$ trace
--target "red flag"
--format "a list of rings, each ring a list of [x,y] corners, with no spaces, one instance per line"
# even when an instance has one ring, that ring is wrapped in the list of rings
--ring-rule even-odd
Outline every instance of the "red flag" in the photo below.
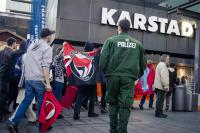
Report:
[[[64,62],[67,73],[66,74],[68,81],[70,85],[81,85],[96,84],[96,76],[98,72],[96,69],[97,69],[98,61],[97,63],[98,56],[100,53],[100,49],[96,49],[90,52],[82,52],[78,50],[71,45],[67,42],[64,42]]]
[[[144,94],[142,90],[142,85],[139,79],[137,83],[135,86],[135,90],[134,95],[143,95]]]
[[[62,97],[61,101],[61,105],[66,108],[69,109],[70,109],[76,95],[78,88],[75,86],[67,86],[66,88],[66,92],[64,96]]]
[[[149,70],[148,76],[146,78],[149,89],[148,91],[144,92],[142,86],[141,80],[138,80],[137,84],[135,86],[135,93],[133,94],[138,95],[142,95],[153,94],[154,92],[152,86],[154,82],[155,76],[155,70],[153,64],[149,64],[148,66]]]
[[[41,130],[44,132],[48,130],[48,129],[53,123],[57,118],[61,112],[62,111],[62,107],[55,97],[52,92],[45,92],[45,94],[43,102],[38,120],[42,125]]]

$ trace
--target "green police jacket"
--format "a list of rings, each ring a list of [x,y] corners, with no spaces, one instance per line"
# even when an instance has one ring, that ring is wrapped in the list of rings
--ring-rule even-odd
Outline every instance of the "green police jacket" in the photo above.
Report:
[[[144,71],[146,67],[146,59],[145,52],[142,46],[141,42],[129,36],[128,33],[124,33],[122,32],[121,34],[114,36],[111,37],[106,40],[103,46],[100,57],[100,63],[99,61],[100,68],[104,71],[106,76],[124,76],[132,78],[135,80],[137,80],[139,76],[142,76]]]

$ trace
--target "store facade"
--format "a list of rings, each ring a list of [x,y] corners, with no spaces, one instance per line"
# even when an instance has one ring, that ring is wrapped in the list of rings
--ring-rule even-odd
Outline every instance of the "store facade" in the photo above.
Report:
[[[148,58],[153,60],[155,63],[158,62],[159,56],[164,53],[169,54],[172,58],[170,60],[178,65],[178,77],[186,76],[193,80],[193,72],[195,41],[195,28],[196,20],[186,17],[175,14],[169,15],[166,9],[158,6],[154,3],[149,1],[147,2],[137,0],[132,1],[130,0],[68,0],[58,1],[57,19],[56,24],[56,39],[55,43],[60,44],[64,41],[68,41],[77,46],[83,47],[85,42],[89,42],[94,43],[101,46],[106,39],[111,36],[117,34],[116,26],[119,20],[125,18],[131,20],[131,28],[130,35],[140,41],[141,41],[144,47],[147,52]]]

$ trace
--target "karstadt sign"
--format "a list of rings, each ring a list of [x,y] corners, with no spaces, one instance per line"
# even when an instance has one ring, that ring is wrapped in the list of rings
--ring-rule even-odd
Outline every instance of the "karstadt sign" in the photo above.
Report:
[[[178,36],[186,37],[193,36],[194,29],[191,23],[187,21],[183,21],[179,23],[178,24],[177,20],[172,19],[170,20],[166,18],[162,18],[155,16],[151,16],[147,18],[146,16],[142,14],[136,13],[133,14],[133,17],[131,17],[130,13],[127,11],[123,11],[121,12],[117,21],[114,20],[113,17],[118,11],[117,9],[110,9],[103,7],[102,10],[101,24],[108,25],[117,26],[119,21],[123,19],[127,19],[131,22],[130,27],[131,29],[135,29],[152,32],[157,32],[165,34],[174,34]]]

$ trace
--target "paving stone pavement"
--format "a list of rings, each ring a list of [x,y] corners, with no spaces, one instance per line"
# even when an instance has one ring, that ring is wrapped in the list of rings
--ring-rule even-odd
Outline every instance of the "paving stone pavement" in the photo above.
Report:
[[[131,133],[200,133],[200,112],[167,112],[165,113],[169,115],[167,119],[163,119],[155,118],[154,115],[154,110],[150,110],[146,109],[142,111],[138,109],[136,109],[132,111],[130,121],[129,119],[128,132]],[[100,115],[100,117],[96,118],[88,118],[87,116],[87,112],[81,112],[81,120],[79,121],[74,121],[72,117],[73,115],[73,111],[71,110],[65,110],[63,111],[64,119],[58,120],[53,124],[53,129],[48,133],[109,133],[109,120],[108,115]],[[20,123],[19,133],[37,133],[37,127],[29,125],[25,119]],[[0,133],[9,133],[6,126],[6,122],[2,122],[4,123],[0,123]]]

